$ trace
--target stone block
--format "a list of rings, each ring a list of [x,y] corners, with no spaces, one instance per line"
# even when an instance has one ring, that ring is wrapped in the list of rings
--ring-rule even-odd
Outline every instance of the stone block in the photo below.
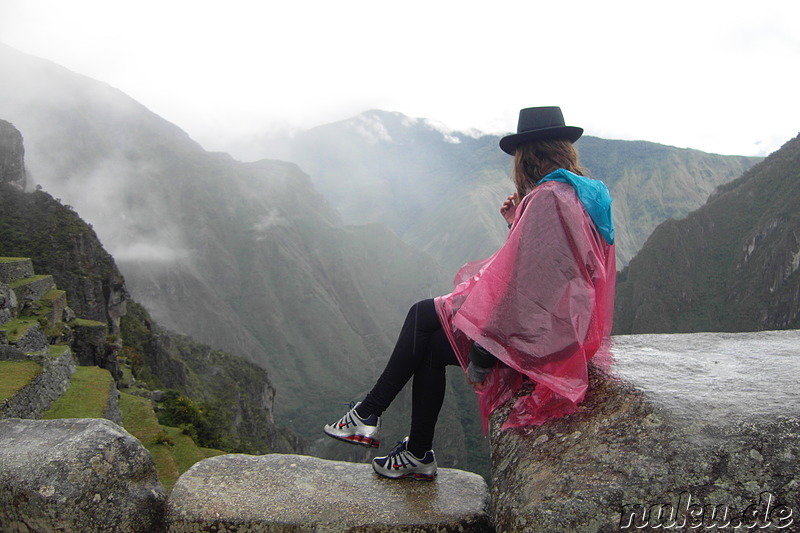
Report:
[[[163,530],[163,508],[165,492],[158,480],[152,457],[137,439],[112,422],[101,419],[21,420],[21,419],[0,420],[0,531],[64,531],[88,533],[97,532],[155,532]]]
[[[615,337],[613,351],[616,361],[610,376],[594,369],[590,376],[591,388],[581,409],[576,414],[535,427],[500,430],[506,412],[499,410],[492,417],[490,433],[492,457],[492,494],[497,531],[576,531],[585,532],[638,531],[757,530],[794,531],[800,523],[800,390],[795,383],[800,370],[800,331],[737,334],[713,333],[682,335],[638,335]]]
[[[475,474],[453,469],[440,469],[436,481],[389,480],[374,474],[371,465],[325,460],[309,456],[276,454],[257,456],[230,454],[207,459],[197,463],[179,478],[169,497],[167,507],[167,531],[174,532],[236,531],[241,532],[338,532],[347,531],[380,532],[450,532],[491,531],[487,512],[488,493],[484,479]]]

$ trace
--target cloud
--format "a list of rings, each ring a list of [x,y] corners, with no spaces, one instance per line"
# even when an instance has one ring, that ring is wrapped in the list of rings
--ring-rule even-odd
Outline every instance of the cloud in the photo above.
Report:
[[[376,116],[359,115],[356,120],[348,122],[348,126],[355,130],[358,134],[365,138],[369,143],[373,144],[379,141],[391,142],[392,138],[380,118]]]
[[[277,227],[284,227],[289,226],[289,222],[283,217],[277,209],[270,209],[267,213],[260,217],[258,221],[254,224],[253,229],[257,232],[256,239],[258,241],[263,241],[266,237],[266,233],[271,229]]]
[[[190,251],[174,248],[171,244],[146,241],[140,241],[116,247],[113,253],[115,260],[121,262],[130,262],[170,263],[186,259],[191,255]]]
[[[367,109],[398,111],[406,115],[435,118],[461,131],[473,128],[492,134],[515,130],[518,109],[536,105],[561,105],[568,121],[610,138],[641,139],[723,153],[752,152],[755,140],[766,144],[774,134],[786,142],[797,122],[798,102],[793,93],[800,82],[797,70],[786,66],[800,62],[800,40],[794,25],[800,14],[799,4],[782,0],[764,0],[755,8],[719,0],[702,3],[679,0],[668,8],[627,0],[557,4],[513,1],[487,6],[413,0],[399,7],[357,0],[346,4],[316,1],[302,3],[229,1],[223,6],[208,1],[126,2],[39,0],[3,0],[0,16],[0,33],[6,43],[118,87],[161,116],[183,128],[208,149],[218,150],[240,138],[248,138],[281,124],[302,129],[349,118]],[[378,124],[364,124],[361,133],[370,141],[387,140]],[[748,115],[741,110],[761,108],[765,103],[772,104],[766,113]],[[214,28],[215,39],[208,39],[209,28]]]

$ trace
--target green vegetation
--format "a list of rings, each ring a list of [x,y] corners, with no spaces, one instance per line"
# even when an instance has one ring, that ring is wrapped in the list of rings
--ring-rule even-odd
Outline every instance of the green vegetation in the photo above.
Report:
[[[104,327],[108,326],[105,323],[86,319],[76,318],[70,321],[70,325],[81,327]]]
[[[197,462],[206,458],[225,454],[226,452],[217,449],[198,446],[194,440],[180,429],[173,427],[161,425],[161,430],[169,439],[173,457],[177,465],[179,473],[183,473]]]
[[[56,345],[50,345],[48,350],[48,354],[52,357],[57,357],[63,354],[65,350],[69,350],[70,347],[66,345],[54,344]]]
[[[6,331],[9,341],[13,343],[17,341],[20,337],[24,335],[27,330],[38,323],[38,320],[24,317],[19,317],[21,318],[14,319],[4,324],[0,325],[0,330]]]
[[[49,302],[65,297],[66,291],[55,289],[46,293],[42,298],[42,300]]]
[[[13,289],[19,288],[21,286],[37,281],[52,277],[49,275],[37,275],[30,277],[17,280],[8,285]]]
[[[9,398],[35,378],[42,370],[42,366],[33,361],[0,361],[0,402]]]
[[[152,455],[161,482],[169,492],[181,473],[173,456],[169,445],[164,443],[163,432],[158,423],[150,400],[126,393],[120,393],[120,408],[122,413],[123,425],[125,429],[138,439]]]
[[[226,453],[219,450],[198,447],[192,439],[177,428],[159,425],[158,421],[152,407],[152,403],[149,399],[122,392],[120,398],[120,405],[125,429],[140,440],[153,457],[160,480],[168,492],[172,489],[179,476],[199,460]]]
[[[200,445],[204,447],[230,449],[231,445],[228,440],[223,429],[227,424],[224,412],[217,407],[201,402],[195,401],[174,391],[168,391],[160,403],[161,408],[158,413],[158,419],[161,424],[180,428],[182,432],[189,436]]]
[[[97,300],[112,294],[122,281],[113,259],[103,248],[91,226],[83,221],[73,210],[45,192],[40,190],[30,193],[24,193],[5,184],[0,185],[0,255],[16,260],[23,257],[30,258],[35,271],[42,274],[51,274],[58,288],[70,295],[70,306],[77,316],[99,320],[105,319],[96,304]]]
[[[103,418],[109,401],[109,395],[113,382],[113,378],[107,370],[98,367],[78,366],[71,379],[69,389],[57,399],[43,415],[42,418],[47,419],[74,418]]]
[[[261,404],[263,395],[270,385],[264,370],[244,359],[203,345],[190,338],[157,328],[143,306],[129,301],[127,314],[121,319],[120,328],[125,345],[120,352],[120,359],[128,363],[137,384],[146,383],[148,387],[168,390],[159,415],[162,424],[181,428],[201,445],[233,452],[259,454],[273,452],[273,443],[280,441],[292,433],[278,430],[269,418],[269,414]],[[283,441],[281,449],[288,450],[293,449],[294,444]]]

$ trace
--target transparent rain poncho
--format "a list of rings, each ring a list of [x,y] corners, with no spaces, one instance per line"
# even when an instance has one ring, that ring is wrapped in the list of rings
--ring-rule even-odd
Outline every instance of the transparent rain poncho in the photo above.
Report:
[[[477,391],[485,432],[491,412],[516,394],[527,380],[535,383],[533,390],[517,399],[502,428],[533,425],[574,412],[588,389],[587,364],[610,334],[613,312],[615,261],[609,198],[605,186],[561,169],[541,182],[518,206],[511,230],[504,245],[490,258],[465,264],[456,275],[454,292],[434,299],[439,318],[462,367],[466,369],[469,363],[468,354],[472,341],[477,342],[499,360],[484,383],[486,387]],[[602,198],[593,198],[598,185]]]

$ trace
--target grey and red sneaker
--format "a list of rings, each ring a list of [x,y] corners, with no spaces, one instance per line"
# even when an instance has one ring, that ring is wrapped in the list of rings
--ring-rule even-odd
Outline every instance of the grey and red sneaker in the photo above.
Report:
[[[381,424],[381,420],[379,416],[373,415],[363,418],[357,413],[356,409],[360,403],[352,404],[350,410],[335,423],[324,426],[324,432],[331,437],[351,443],[371,447],[377,448],[381,442],[378,439],[378,435]]]
[[[382,457],[377,457],[373,459],[372,463],[374,471],[380,475],[388,478],[395,479],[410,477],[417,479],[432,481],[437,474],[437,465],[433,450],[428,450],[422,458],[417,457],[407,450],[408,436],[403,441],[396,446],[394,450],[387,455]]]

